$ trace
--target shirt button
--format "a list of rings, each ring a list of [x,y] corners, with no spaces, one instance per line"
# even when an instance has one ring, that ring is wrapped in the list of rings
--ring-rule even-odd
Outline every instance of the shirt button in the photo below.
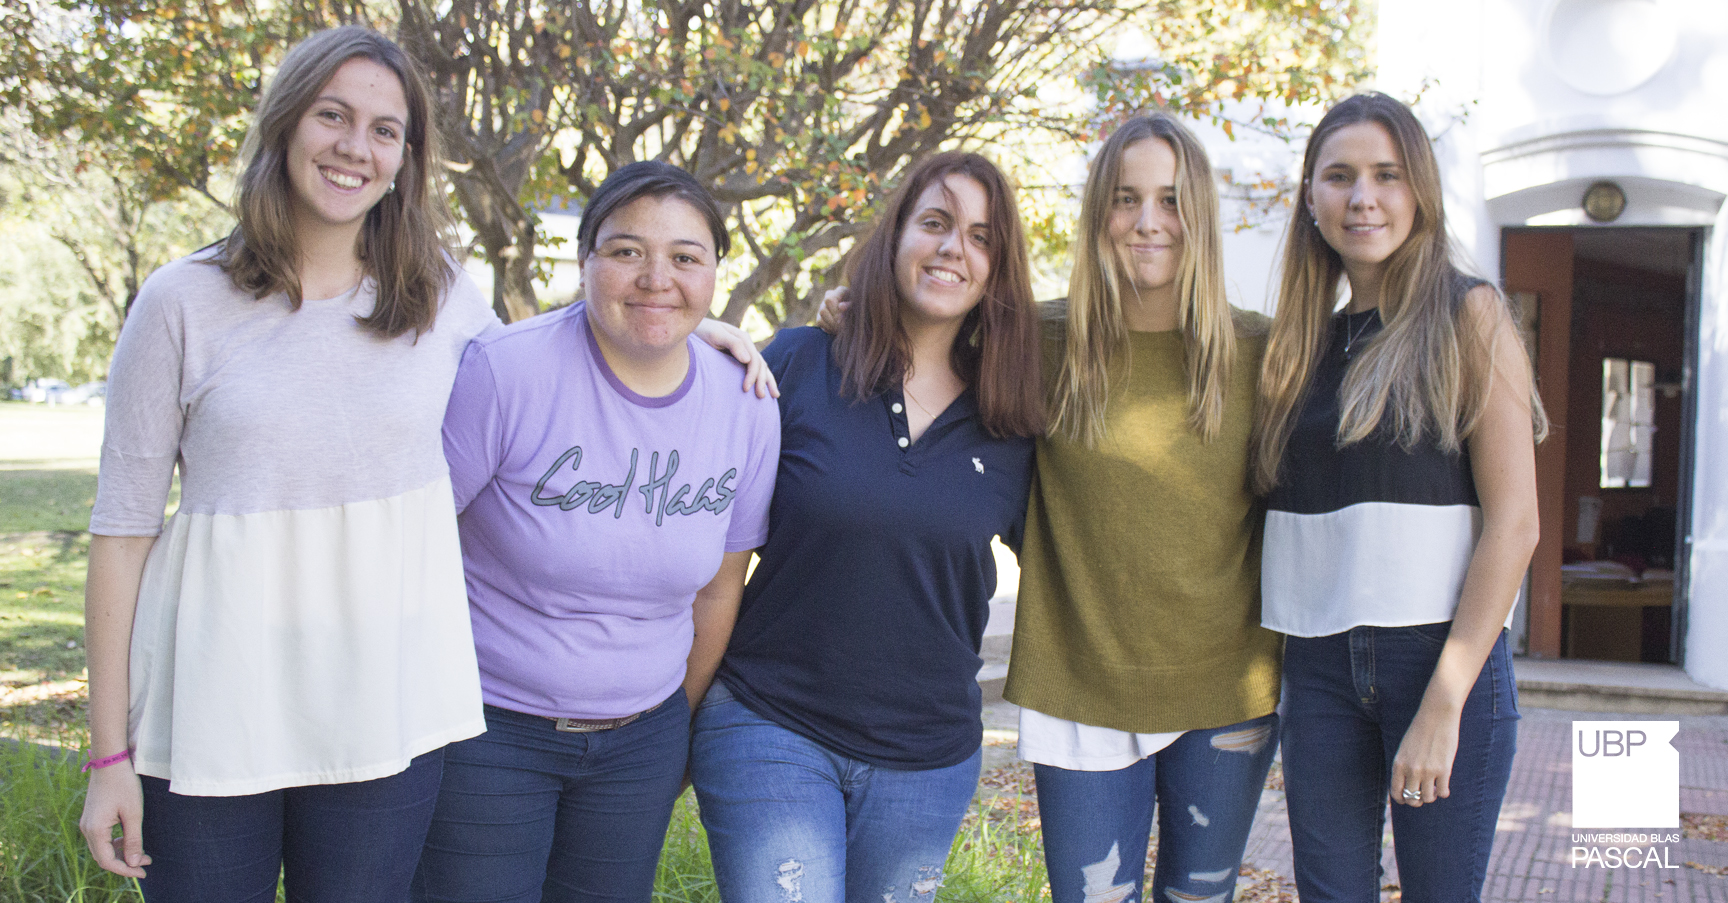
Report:
[[[900,437],[898,440],[898,445],[902,448],[906,448],[910,443],[909,438],[905,437]]]
[[[903,405],[897,402],[892,404],[891,409],[892,412],[897,414],[902,413],[903,409]]]

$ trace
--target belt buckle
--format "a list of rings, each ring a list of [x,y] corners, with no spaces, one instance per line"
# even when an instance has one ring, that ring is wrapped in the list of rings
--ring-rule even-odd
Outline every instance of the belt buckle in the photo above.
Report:
[[[630,724],[641,717],[641,712],[632,715],[614,719],[596,720],[589,720],[570,718],[561,718],[555,719],[555,730],[561,732],[583,733],[610,730]]]
[[[640,712],[618,718],[593,720],[570,718],[553,718],[556,731],[581,733],[603,731],[623,727],[657,710],[666,701],[662,702]]]

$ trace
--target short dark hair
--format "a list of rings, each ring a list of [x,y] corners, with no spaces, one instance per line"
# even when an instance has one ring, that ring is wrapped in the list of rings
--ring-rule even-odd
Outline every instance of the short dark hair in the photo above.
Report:
[[[718,258],[729,252],[730,240],[719,206],[707,189],[685,170],[660,161],[641,161],[629,164],[611,173],[587,201],[577,233],[577,259],[584,261],[592,253],[600,227],[613,213],[643,197],[678,197],[702,214],[710,229]]]

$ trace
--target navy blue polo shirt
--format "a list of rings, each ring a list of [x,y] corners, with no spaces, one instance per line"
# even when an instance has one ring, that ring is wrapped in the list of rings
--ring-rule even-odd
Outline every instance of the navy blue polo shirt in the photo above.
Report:
[[[783,330],[763,353],[781,385],[782,449],[766,544],[743,596],[740,614],[717,677],[751,710],[832,750],[875,765],[904,769],[943,768],[966,760],[981,744],[978,652],[997,578],[990,540],[997,535],[1018,550],[1026,512],[1033,440],[993,438],[984,430],[970,389],[944,411],[915,442],[910,442],[903,396],[893,390],[860,402],[843,396],[830,335],[809,327]]]

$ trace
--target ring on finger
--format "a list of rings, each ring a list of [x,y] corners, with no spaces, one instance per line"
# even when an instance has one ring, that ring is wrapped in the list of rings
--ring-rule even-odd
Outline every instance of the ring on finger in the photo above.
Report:
[[[1422,799],[1422,794],[1420,791],[1407,788],[1402,790],[1401,795],[1402,799],[1408,801],[1414,801]]]

